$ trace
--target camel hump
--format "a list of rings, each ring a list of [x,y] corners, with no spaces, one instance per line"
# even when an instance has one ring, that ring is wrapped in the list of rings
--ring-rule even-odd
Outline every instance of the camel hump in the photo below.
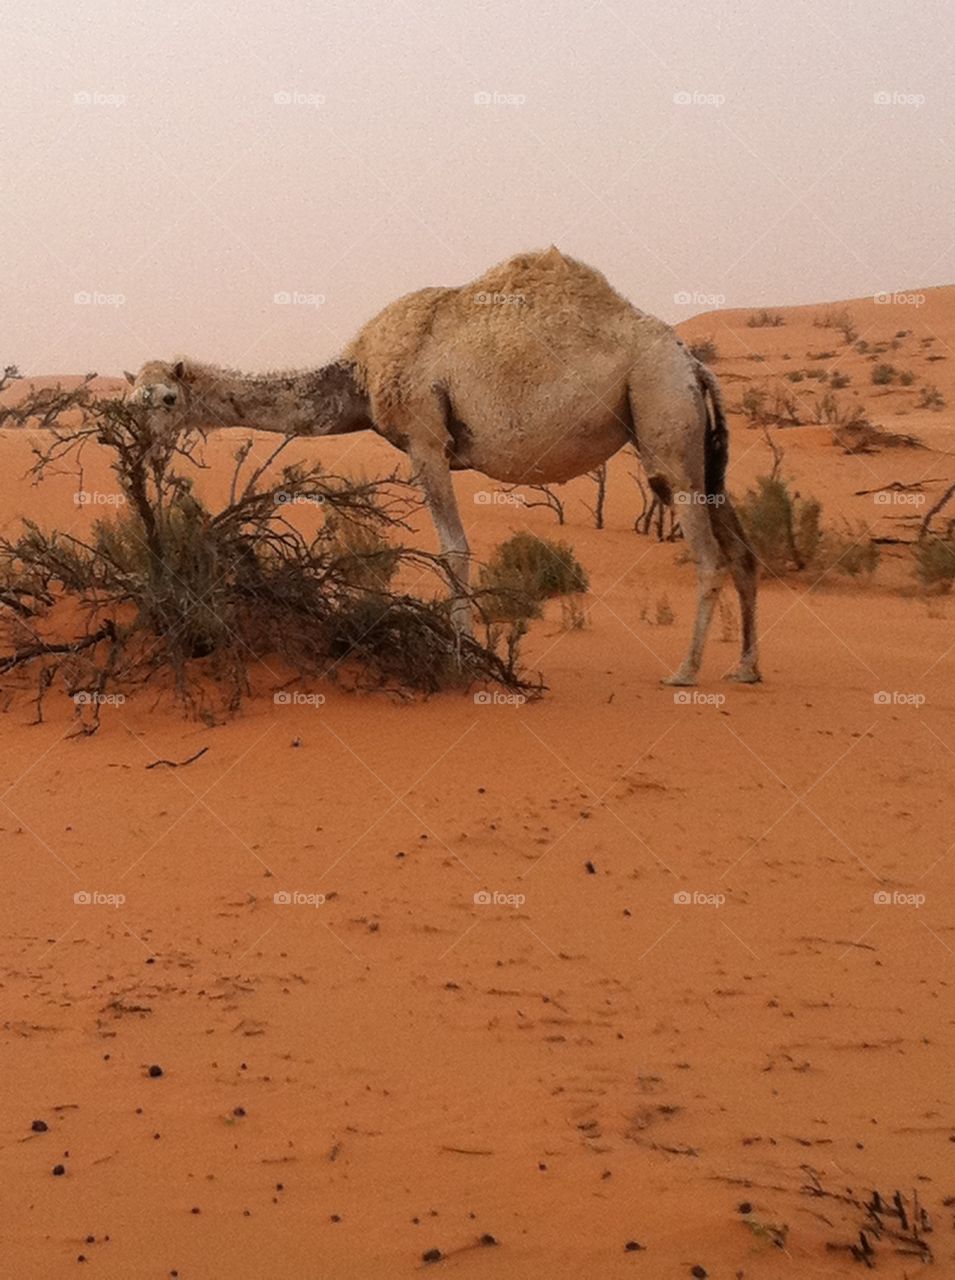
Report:
[[[538,260],[540,266],[551,269],[569,268],[570,264],[557,247],[552,243],[549,248],[541,253]]]
[[[548,298],[547,307],[552,311],[557,297],[575,298],[585,309],[590,302],[612,309],[624,303],[599,271],[563,253],[553,244],[548,249],[519,254],[493,267],[458,291],[458,299],[462,307],[474,302],[514,301],[528,307],[541,305]],[[497,312],[498,308],[489,307],[488,312]]]

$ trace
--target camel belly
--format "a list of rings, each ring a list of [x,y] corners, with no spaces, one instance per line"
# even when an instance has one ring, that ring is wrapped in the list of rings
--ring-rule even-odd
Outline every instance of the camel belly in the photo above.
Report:
[[[603,413],[598,417],[589,416],[582,421],[567,413],[546,424],[535,422],[532,430],[519,422],[502,423],[496,428],[485,423],[482,431],[474,432],[466,421],[459,419],[453,437],[452,456],[455,467],[475,469],[490,478],[507,483],[561,483],[594,470],[616,453],[630,438],[627,419]]]

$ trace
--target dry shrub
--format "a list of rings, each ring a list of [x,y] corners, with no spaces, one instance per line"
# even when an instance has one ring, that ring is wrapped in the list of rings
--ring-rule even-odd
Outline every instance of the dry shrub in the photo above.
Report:
[[[782,327],[785,323],[785,318],[780,312],[762,309],[749,315],[746,322],[748,327],[752,328],[775,327]]]
[[[915,551],[917,576],[924,587],[930,590],[942,592],[950,591],[955,581],[955,533],[950,528],[946,536],[928,535],[918,541]]]
[[[931,383],[920,388],[919,397],[916,403],[916,407],[921,408],[927,408],[936,411],[942,409],[945,405],[945,401],[944,397],[937,387]]]
[[[845,535],[832,531],[825,532],[821,540],[814,566],[855,578],[873,575],[880,561],[880,548],[872,539],[869,527],[861,523],[854,527],[848,525]]]
[[[484,644],[455,631],[447,598],[422,599],[393,590],[392,581],[403,565],[445,576],[441,560],[391,541],[408,527],[408,516],[421,503],[416,490],[394,476],[368,482],[326,474],[319,466],[281,465],[281,455],[294,438],[283,436],[264,462],[250,465],[251,440],[237,449],[228,503],[212,512],[196,493],[183,464],[195,465],[196,436],[151,435],[145,415],[120,401],[82,399],[83,426],[67,430],[52,424],[51,444],[37,453],[36,476],[67,459],[79,465],[84,447],[94,440],[108,451],[125,507],[121,515],[98,521],[86,539],[26,522],[20,535],[0,541],[0,598],[16,611],[21,632],[13,652],[0,659],[0,671],[35,663],[55,664],[81,651],[98,692],[109,682],[146,680],[164,671],[172,674],[178,695],[195,711],[211,679],[231,710],[240,705],[250,662],[277,654],[303,675],[346,679],[355,685],[427,692],[489,680],[528,694],[541,688],[517,670],[517,633],[499,631]],[[85,633],[66,640],[49,634],[51,605],[68,599],[87,620]],[[29,619],[33,639],[23,644],[24,619]],[[301,523],[290,518],[295,507],[308,513]]]
[[[719,358],[717,345],[713,337],[706,336],[690,344],[688,349],[691,355],[699,361],[708,364],[715,363]]]

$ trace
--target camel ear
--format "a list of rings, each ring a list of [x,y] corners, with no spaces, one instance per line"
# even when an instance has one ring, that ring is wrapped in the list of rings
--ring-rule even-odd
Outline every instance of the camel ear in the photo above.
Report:
[[[135,385],[135,375],[134,375],[128,371],[124,371],[124,376],[129,385]]]
[[[175,363],[173,370],[174,377],[178,380],[183,380],[185,373],[185,367],[184,362],[181,360]]]

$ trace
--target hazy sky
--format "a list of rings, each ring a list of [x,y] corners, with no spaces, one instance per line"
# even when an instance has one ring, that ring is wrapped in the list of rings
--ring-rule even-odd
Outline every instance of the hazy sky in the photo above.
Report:
[[[30,372],[113,372],[177,352],[253,369],[318,363],[335,354],[362,321],[395,296],[427,284],[461,283],[511,253],[552,243],[598,266],[637,304],[672,321],[715,305],[809,302],[955,281],[955,185],[952,162],[955,7],[950,0],[595,0],[270,0],[2,0],[0,7],[0,359]]]

